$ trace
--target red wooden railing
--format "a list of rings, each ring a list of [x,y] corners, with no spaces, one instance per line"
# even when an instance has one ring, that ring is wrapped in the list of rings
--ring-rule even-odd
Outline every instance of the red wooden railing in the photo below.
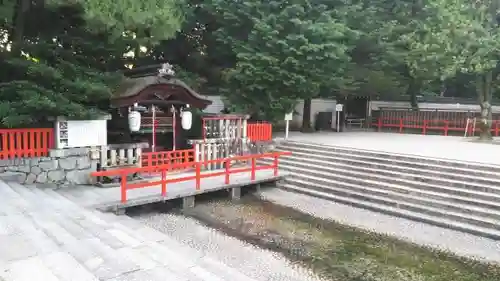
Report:
[[[447,136],[451,132],[461,132],[465,133],[466,127],[469,135],[474,131],[479,133],[480,129],[472,124],[467,127],[467,119],[461,120],[423,120],[411,118],[378,118],[376,123],[371,124],[374,126],[380,131],[384,128],[396,128],[401,133],[403,133],[405,129],[420,129],[422,134],[426,134],[431,131],[441,131],[443,135]],[[493,120],[491,132],[495,136],[500,136],[500,120]]]
[[[219,124],[215,121],[225,120],[224,121],[230,120],[236,128],[240,131],[236,135],[242,135],[244,127],[243,125],[244,119],[242,116],[234,115],[220,115],[222,116],[208,117],[204,117],[202,120],[202,135],[204,139],[214,137],[214,135],[223,135],[223,132],[217,132]],[[248,123],[246,126],[247,133],[247,137],[252,141],[272,141],[272,124],[265,122],[259,122],[257,123]]]
[[[141,161],[142,167],[151,167],[165,165],[171,165],[185,163],[190,163],[194,162],[194,157],[195,153],[194,149],[187,149],[185,150],[168,151],[154,152],[150,152],[142,153],[142,159]]]
[[[201,190],[201,179],[221,176],[225,176],[225,184],[230,185],[230,175],[233,174],[250,172],[250,178],[252,181],[256,179],[256,171],[270,169],[274,169],[274,176],[278,176],[279,172],[279,157],[285,155],[290,155],[290,152],[275,152],[263,154],[239,156],[235,157],[196,162],[190,162],[170,164],[137,168],[126,168],[113,170],[93,172],[91,175],[96,177],[109,176],[121,176],[121,203],[127,203],[127,190],[134,189],[157,186],[161,185],[161,196],[165,197],[167,193],[167,184],[195,180],[195,190]],[[136,173],[161,173],[161,179],[155,181],[135,183],[128,183],[126,178],[130,175]],[[180,169],[188,169],[193,167],[196,172],[192,175],[167,179],[168,172]],[[202,172],[200,167],[213,163],[224,163],[225,169]],[[231,167],[232,161],[243,161],[242,160],[251,161],[250,167]],[[270,165],[261,165],[257,166],[257,160],[264,158],[273,158],[273,163]]]
[[[26,157],[40,157],[47,156],[50,149],[54,147],[54,136],[53,129],[49,128],[30,128],[26,129],[0,129],[0,159],[10,159]]]
[[[247,127],[247,137],[252,141],[271,141],[272,139],[272,124],[265,122],[259,122],[261,123],[256,123],[248,124]]]

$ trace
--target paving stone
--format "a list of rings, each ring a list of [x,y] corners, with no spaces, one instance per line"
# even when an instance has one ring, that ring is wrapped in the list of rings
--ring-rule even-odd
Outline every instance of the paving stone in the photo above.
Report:
[[[245,275],[241,272],[217,260],[207,256],[205,256],[196,262],[198,265],[221,277],[225,280],[251,281],[255,281],[255,279],[248,277],[250,276]]]
[[[27,241],[29,238],[29,240],[38,254],[44,254],[54,252],[58,250],[58,245],[42,230],[37,228],[34,223],[30,218],[26,217],[18,217],[16,221],[17,226],[19,231],[18,231],[17,235],[24,237]]]
[[[141,237],[148,241],[155,242],[164,241],[167,237],[165,234],[159,231],[146,226],[143,226],[138,229],[134,231]]]
[[[111,228],[113,229],[108,229],[107,232],[120,241],[125,245],[131,247],[135,247],[139,246],[142,242],[141,241],[134,238],[122,230],[115,228]]]
[[[15,260],[18,260],[30,257],[35,256],[37,253],[33,245],[22,236],[15,234],[10,235],[0,235],[0,261],[7,262]]]
[[[160,280],[171,281],[169,280],[176,281],[198,281],[196,280],[188,279],[175,274],[169,270],[165,267],[159,267],[151,269],[145,270],[141,270],[121,275],[108,281],[147,281]],[[238,280],[233,280],[236,281]]]
[[[124,243],[115,237],[110,233],[106,230],[109,226],[104,226],[96,224],[92,221],[91,221],[86,218],[87,219],[80,220],[76,220],[75,222],[85,229],[92,235],[97,238],[105,244],[115,249],[121,248],[126,246]]]
[[[47,219],[37,215],[37,216],[33,217],[33,220],[38,227],[39,227],[50,237],[59,245],[76,242],[77,238],[72,235],[66,230],[62,227],[56,223]]]
[[[90,269],[94,268],[100,264],[104,262],[104,259],[100,257],[97,253],[87,246],[89,240],[96,239],[98,238],[93,238],[89,239],[85,239],[77,241],[78,240],[72,241],[74,242],[67,243],[61,247],[62,250],[68,252],[72,256],[79,262],[87,268]]]
[[[47,255],[41,257],[43,262],[60,280],[83,281],[98,281],[98,278],[89,271],[72,256],[65,252],[58,252]]]
[[[70,218],[62,216],[63,215],[53,215],[54,221],[55,221],[69,233],[77,239],[81,239],[92,238],[93,236],[89,231],[78,224]]]
[[[145,246],[140,246],[136,248],[127,247],[116,250],[119,255],[124,257],[135,263],[143,270],[151,269],[159,266],[159,263],[155,261],[143,253],[143,250],[140,248]]]
[[[64,281],[58,279],[44,263],[40,257],[36,256],[37,257],[33,257],[17,261],[6,264],[0,271],[0,277],[3,278],[7,281],[32,281],[36,280],[51,281]]]
[[[92,271],[99,279],[107,279],[114,278],[123,274],[135,271],[140,269],[139,265],[120,255],[115,250],[108,246],[103,243],[97,239],[89,239],[84,241],[86,241],[85,246],[89,247],[94,253],[98,254],[101,259],[102,257],[102,262],[93,268],[89,267],[88,269]]]

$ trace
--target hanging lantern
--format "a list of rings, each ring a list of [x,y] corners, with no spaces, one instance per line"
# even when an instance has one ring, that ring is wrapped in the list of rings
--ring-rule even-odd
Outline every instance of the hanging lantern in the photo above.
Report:
[[[140,112],[136,111],[129,111],[128,118],[129,128],[131,132],[136,132],[140,130],[141,124],[141,116]]]
[[[188,111],[189,110],[185,110],[181,112],[181,124],[183,129],[186,130],[190,130],[192,126],[192,112]],[[189,109],[189,105],[187,105],[187,109]]]

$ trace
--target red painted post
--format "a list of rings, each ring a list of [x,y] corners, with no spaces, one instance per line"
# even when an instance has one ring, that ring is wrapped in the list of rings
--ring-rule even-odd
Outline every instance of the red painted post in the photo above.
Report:
[[[229,184],[230,182],[230,166],[231,162],[230,158],[226,158],[225,161],[225,184]]]
[[[255,156],[252,156],[251,163],[251,180],[255,180],[256,176],[256,160]]]
[[[166,191],[167,185],[166,180],[167,170],[165,169],[168,169],[164,167],[161,171],[161,193],[162,197],[165,197],[166,195]]]
[[[201,164],[200,162],[196,162],[195,166],[196,172],[196,180],[195,178],[196,184],[196,190],[200,190],[201,184]]]
[[[9,154],[10,158],[14,158],[15,156],[15,149],[14,144],[15,140],[14,139],[14,135],[13,133],[9,133],[9,144],[8,142]]]
[[[119,176],[121,176],[121,203],[126,203],[127,199],[127,192],[126,188],[127,182],[127,177],[126,173],[123,173]]]
[[[448,136],[449,125],[448,120],[445,120],[444,123],[444,135],[447,136]]]
[[[426,135],[427,127],[428,123],[427,125],[428,120],[424,120],[423,123],[422,134],[425,135]]]
[[[277,154],[275,154],[274,157],[274,165],[273,163],[274,171],[274,176],[278,176],[278,171],[279,173],[278,166],[279,164],[278,159],[279,155]]]
[[[404,122],[402,117],[401,119],[400,117],[399,128],[399,133],[403,133]]]

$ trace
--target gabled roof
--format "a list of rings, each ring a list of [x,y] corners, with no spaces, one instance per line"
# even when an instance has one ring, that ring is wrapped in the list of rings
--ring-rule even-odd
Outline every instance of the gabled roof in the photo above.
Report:
[[[162,94],[177,95],[177,98],[183,99],[181,95],[188,95],[185,99],[191,100],[195,100],[197,104],[202,105],[197,107],[205,107],[211,104],[212,101],[199,94],[182,81],[172,77],[161,77],[154,75],[134,78],[126,78],[113,94],[111,99],[112,103],[119,103],[120,100],[130,100],[137,96],[137,103],[141,100],[140,94],[151,87],[161,86],[165,86]]]

